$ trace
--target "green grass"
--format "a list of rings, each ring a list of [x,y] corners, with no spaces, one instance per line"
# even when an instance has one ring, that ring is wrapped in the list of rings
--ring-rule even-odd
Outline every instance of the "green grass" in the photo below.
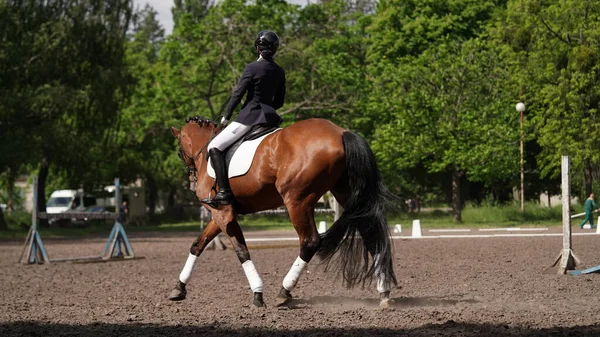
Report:
[[[451,212],[443,210],[435,210],[413,214],[403,213],[389,216],[388,222],[391,226],[395,224],[410,225],[414,219],[419,219],[423,228],[513,227],[557,226],[561,225],[562,213],[561,207],[545,208],[533,203],[527,203],[525,207],[525,212],[521,213],[519,205],[496,206],[487,205],[478,207],[470,205],[464,208],[462,214],[463,222],[459,224],[454,222]],[[84,228],[40,228],[40,233],[43,238],[59,237],[108,236],[113,224],[109,222],[96,222]],[[284,229],[293,229],[288,217],[284,215],[244,215],[238,219],[244,231]],[[126,225],[127,232],[163,232],[167,233],[180,232],[200,232],[200,221],[187,221],[178,222],[165,222],[158,225],[152,225],[136,226]],[[31,215],[23,212],[17,212],[10,215],[5,215],[9,227],[9,231],[0,231],[0,239],[10,239],[23,240],[28,232],[20,224],[31,224]],[[333,222],[333,214],[317,214],[315,219],[317,224],[321,221],[326,221],[329,227]],[[576,213],[582,212],[582,205],[574,205],[572,211]],[[573,223],[578,223],[579,219],[574,219]]]
[[[551,208],[541,207],[534,203],[527,203],[524,208],[525,211],[522,213],[519,205],[493,206],[468,206],[463,209],[462,214],[462,223],[456,223],[450,211],[435,210],[431,212],[422,212],[419,214],[403,214],[391,218],[389,223],[412,224],[412,219],[419,219],[422,226],[430,228],[442,228],[503,227],[512,227],[559,226],[562,222],[562,210],[560,206]]]
[[[293,230],[292,224],[287,216],[281,215],[244,215],[237,218],[243,230],[249,231],[264,230],[279,230],[284,229]],[[167,232],[194,231],[199,231],[200,221],[185,221],[187,222],[171,223],[166,223],[155,226],[128,227],[128,232],[130,229],[134,232],[152,231]],[[325,221],[330,225],[333,221],[333,215],[324,215],[318,214],[315,217],[316,224],[320,221]]]

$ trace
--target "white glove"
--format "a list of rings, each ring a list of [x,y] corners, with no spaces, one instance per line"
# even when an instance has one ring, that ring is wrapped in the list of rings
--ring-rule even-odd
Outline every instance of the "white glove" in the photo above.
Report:
[[[224,117],[222,117],[221,124],[225,126],[229,123],[229,120]]]

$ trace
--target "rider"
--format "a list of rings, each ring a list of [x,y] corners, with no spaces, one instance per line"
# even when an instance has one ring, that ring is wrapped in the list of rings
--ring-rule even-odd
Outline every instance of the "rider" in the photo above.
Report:
[[[276,33],[270,30],[264,30],[258,33],[254,45],[259,56],[258,60],[247,65],[235,90],[232,95],[221,123],[226,126],[234,111],[247,91],[247,96],[238,117],[215,137],[208,146],[208,154],[214,169],[219,190],[212,199],[203,199],[202,201],[209,204],[231,204],[234,199],[230,189],[227,171],[224,158],[223,151],[248,132],[257,124],[278,126],[283,119],[274,111],[283,105],[285,94],[285,71],[275,63],[273,58],[279,46],[279,39]]]

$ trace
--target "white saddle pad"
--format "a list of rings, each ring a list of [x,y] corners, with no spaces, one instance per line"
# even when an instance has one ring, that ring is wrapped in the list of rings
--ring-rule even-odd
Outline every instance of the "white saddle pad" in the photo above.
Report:
[[[256,139],[250,141],[246,141],[242,143],[234,153],[229,165],[228,172],[228,178],[239,176],[246,174],[251,166],[256,150],[259,145],[265,137],[278,131],[282,129],[279,128],[275,130]],[[207,167],[207,172],[210,177],[215,178],[215,173],[210,161],[209,159]]]

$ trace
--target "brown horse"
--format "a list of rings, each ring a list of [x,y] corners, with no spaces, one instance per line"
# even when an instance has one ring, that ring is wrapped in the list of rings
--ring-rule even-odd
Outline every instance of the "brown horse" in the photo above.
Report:
[[[277,299],[279,306],[292,300],[291,292],[307,264],[316,253],[330,270],[338,271],[347,287],[375,280],[380,294],[380,306],[388,307],[391,285],[397,283],[392,264],[392,248],[386,216],[393,195],[385,188],[373,154],[366,141],[358,135],[323,119],[310,119],[301,121],[265,137],[258,147],[250,169],[245,175],[231,178],[230,184],[237,201],[234,206],[221,206],[218,210],[208,207],[214,216],[197,240],[192,244],[189,256],[175,288],[169,296],[170,300],[183,300],[186,295],[185,285],[189,281],[195,262],[210,241],[222,232],[227,235],[243,267],[253,292],[255,306],[264,306],[262,291],[263,284],[251,260],[242,231],[236,219],[236,214],[247,214],[283,206],[287,208],[291,222],[299,237],[300,250],[299,255],[286,276]],[[195,116],[187,120],[181,131],[171,126],[172,133],[179,141],[180,156],[191,173],[190,180],[197,183],[195,190],[198,199],[206,198],[212,192],[213,180],[207,173],[207,160],[205,152],[208,143],[221,129],[216,123]],[[323,234],[318,233],[314,218],[314,209],[317,202],[326,191],[331,191],[344,210],[339,219]]]

